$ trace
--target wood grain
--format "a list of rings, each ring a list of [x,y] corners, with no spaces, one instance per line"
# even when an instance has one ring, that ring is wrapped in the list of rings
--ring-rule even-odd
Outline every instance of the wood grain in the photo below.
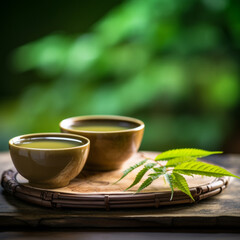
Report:
[[[72,180],[68,186],[61,188],[55,189],[51,189],[51,191],[73,194],[111,194],[124,194],[135,193],[137,190],[139,185],[134,186],[134,187],[127,191],[123,191],[134,181],[135,177],[139,170],[143,168],[142,166],[137,169],[133,170],[128,176],[116,184],[112,184],[115,182],[121,177],[124,170],[143,160],[147,157],[148,158],[155,158],[159,153],[148,152],[146,153],[140,152],[131,158],[124,164],[120,170],[103,172],[82,171],[78,177]],[[153,182],[150,186],[142,191],[142,193],[161,192],[170,191],[169,185],[165,183],[162,176],[157,181]],[[188,183],[190,188],[197,187],[208,184],[214,181],[217,178],[211,177],[206,177],[196,176],[193,178],[190,176],[186,176]],[[28,188],[34,188],[29,185],[27,180],[18,174],[17,177],[18,182],[24,185]],[[147,177],[147,173],[142,180],[143,182]],[[163,166],[166,162],[162,162]]]
[[[53,209],[43,208],[26,203],[11,196],[1,189],[0,200],[0,227],[45,227],[56,228],[54,227],[75,228],[95,227],[111,228],[115,227],[128,228],[135,227],[133,228],[152,227],[162,228],[169,227],[183,227],[187,228],[194,227],[206,227],[210,228],[215,227],[240,227],[240,195],[239,191],[240,187],[240,181],[233,178],[231,183],[224,193],[210,199],[207,199],[196,204],[188,204],[173,206],[167,206],[156,209],[129,209],[115,210],[107,212],[104,210],[83,210]],[[207,158],[210,162],[221,165],[236,174],[240,175],[240,155],[224,155],[222,156]],[[0,155],[0,172],[12,167],[11,160],[8,153],[4,153]]]

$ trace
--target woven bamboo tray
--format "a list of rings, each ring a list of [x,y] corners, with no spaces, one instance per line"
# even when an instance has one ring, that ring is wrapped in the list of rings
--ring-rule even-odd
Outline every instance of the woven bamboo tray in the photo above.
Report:
[[[88,209],[92,208],[99,209],[105,209],[107,210],[121,208],[138,208],[153,207],[158,208],[165,205],[184,204],[193,202],[188,196],[180,191],[175,191],[172,202],[170,198],[171,193],[169,188],[162,178],[160,178],[142,192],[137,194],[133,194],[137,190],[137,186],[130,191],[124,192],[124,189],[130,185],[134,179],[135,173],[140,170],[135,170],[117,184],[112,184],[121,177],[123,170],[137,162],[142,160],[146,157],[151,157],[153,158],[160,153],[154,152],[139,152],[125,163],[121,170],[106,172],[93,172],[83,171],[78,177],[71,181],[69,185],[63,188],[53,189],[43,189],[31,187],[26,179],[25,179],[15,170],[11,169],[4,172],[2,176],[2,185],[5,190],[12,195],[25,201],[45,207],[60,208],[84,208]],[[195,176],[194,178],[186,176],[192,194],[195,202],[219,194],[226,188],[229,181],[228,177],[219,178]]]

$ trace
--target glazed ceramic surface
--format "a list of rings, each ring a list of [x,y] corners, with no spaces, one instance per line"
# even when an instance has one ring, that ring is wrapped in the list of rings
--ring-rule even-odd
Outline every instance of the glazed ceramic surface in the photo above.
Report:
[[[59,133],[37,133],[35,134],[31,134],[19,136],[14,138],[9,141],[10,154],[15,167],[22,176],[29,180],[29,184],[30,184],[36,187],[45,188],[55,188],[62,187],[68,185],[70,180],[71,180],[78,175],[84,166],[88,155],[90,143],[88,139],[84,137],[78,135]],[[63,139],[63,141],[67,141],[71,142],[75,140],[79,142],[79,144],[72,147],[62,148],[39,148],[25,147],[21,142],[31,141],[31,139],[35,139],[38,138],[52,138]]]
[[[127,117],[117,116],[106,116],[103,115],[99,116],[85,116],[69,118],[61,121],[60,126],[62,132],[69,133],[78,134],[86,137],[90,140],[91,146],[89,155],[84,169],[98,171],[106,171],[119,169],[126,160],[130,158],[133,154],[137,152],[140,146],[142,139],[144,131],[144,123],[137,119]],[[96,125],[102,126],[104,125],[124,127],[122,130],[110,131],[99,131],[84,130],[76,129],[76,126],[90,126],[88,125],[98,126]]]

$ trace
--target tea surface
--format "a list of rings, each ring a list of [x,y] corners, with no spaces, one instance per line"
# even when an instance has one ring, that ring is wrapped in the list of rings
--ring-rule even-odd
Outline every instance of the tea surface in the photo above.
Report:
[[[44,149],[54,149],[69,148],[78,146],[82,145],[82,142],[79,140],[65,138],[51,137],[43,137],[41,138],[34,138],[24,139],[21,141],[17,143],[15,143],[15,145],[29,148]]]
[[[116,131],[129,129],[129,128],[121,126],[111,125],[84,125],[80,126],[71,126],[71,128],[75,130],[92,131],[101,131],[105,132]]]

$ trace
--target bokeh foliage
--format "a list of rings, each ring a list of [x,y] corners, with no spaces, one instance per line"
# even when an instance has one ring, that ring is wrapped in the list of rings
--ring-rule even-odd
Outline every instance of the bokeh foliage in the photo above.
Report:
[[[88,33],[79,35],[72,35],[65,33],[54,33],[38,40],[24,45],[15,50],[12,56],[12,63],[15,70],[20,74],[33,73],[32,83],[25,88],[21,96],[1,104],[0,109],[1,116],[0,123],[0,149],[6,149],[8,139],[15,135],[34,132],[59,131],[58,122],[66,117],[93,114],[110,114],[125,115],[140,118],[146,123],[146,127],[142,149],[153,150],[164,150],[177,147],[195,147],[209,149],[221,149],[227,138],[233,134],[238,123],[236,119],[236,112],[239,106],[240,87],[239,80],[239,58],[240,28],[239,5],[237,1],[217,0],[184,0],[180,1],[172,0],[129,0],[118,6],[105,16],[90,29]]]

